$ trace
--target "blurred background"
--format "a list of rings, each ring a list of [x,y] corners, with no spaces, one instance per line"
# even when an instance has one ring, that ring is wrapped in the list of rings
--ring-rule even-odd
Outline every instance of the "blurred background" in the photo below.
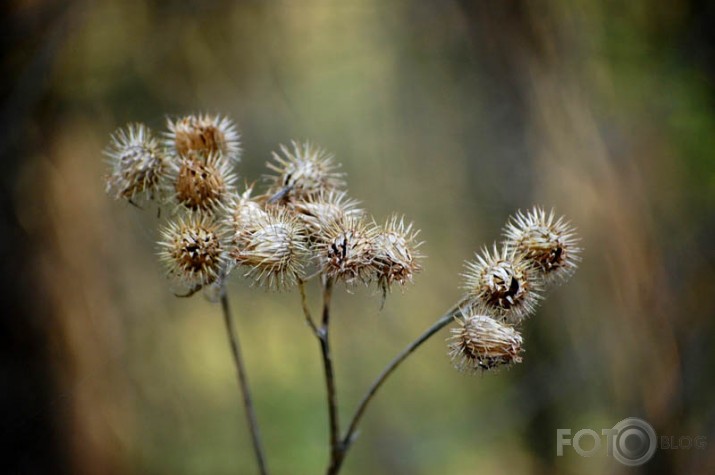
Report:
[[[4,474],[208,474],[255,473],[220,308],[201,297],[175,299],[155,257],[157,215],[109,199],[104,192],[105,163],[101,153],[114,129],[132,120],[162,131],[166,117],[201,111],[226,114],[238,122],[245,152],[237,173],[249,182],[260,178],[272,150],[293,138],[314,140],[334,153],[348,175],[349,191],[381,222],[393,211],[404,213],[422,229],[424,269],[411,287],[390,296],[383,311],[374,291],[338,292],[334,302],[334,353],[342,418],[349,417],[362,393],[384,364],[458,298],[462,263],[482,246],[496,241],[508,215],[538,203],[568,216],[582,235],[583,263],[573,279],[553,292],[525,327],[525,362],[506,372],[470,377],[452,370],[442,332],[413,355],[377,396],[363,422],[360,437],[346,461],[344,474],[478,474],[715,473],[715,253],[715,48],[713,3],[699,0],[566,1],[271,1],[11,0],[2,7],[0,98],[2,316],[0,320],[0,463]],[[279,474],[322,474],[327,460],[327,421],[318,348],[301,316],[297,292],[268,293],[236,278],[229,285],[272,472]],[[556,457],[556,428],[609,428],[628,415],[647,419],[659,435],[708,437],[706,449],[659,450],[645,466],[627,469],[602,452],[587,459],[566,448],[564,457]],[[310,288],[311,304],[318,305],[318,289]]]

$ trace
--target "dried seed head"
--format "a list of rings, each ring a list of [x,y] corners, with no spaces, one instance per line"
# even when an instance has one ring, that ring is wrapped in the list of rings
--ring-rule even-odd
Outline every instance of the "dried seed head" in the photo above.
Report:
[[[271,183],[269,194],[271,202],[288,202],[298,200],[303,200],[311,196],[344,187],[343,174],[336,172],[337,167],[333,162],[333,157],[324,150],[307,142],[301,144],[292,140],[292,150],[283,145],[280,146],[283,156],[273,152],[274,163],[270,162],[266,166],[277,174],[266,177]]]
[[[230,164],[216,155],[210,155],[204,160],[193,158],[180,158],[171,163],[169,177],[169,191],[177,204],[193,211],[214,211],[217,206],[226,202],[230,196],[230,192],[236,179],[230,170]]]
[[[575,272],[580,256],[580,250],[577,246],[578,239],[574,229],[564,217],[555,218],[553,209],[548,215],[542,208],[535,207],[525,214],[520,211],[509,221],[504,230],[505,241],[504,245],[518,253],[523,254],[525,258],[533,264],[542,278],[545,284],[550,285],[564,282]]]
[[[217,155],[235,162],[240,160],[240,136],[233,121],[226,117],[199,114],[186,116],[174,121],[167,119],[168,130],[166,144],[167,148],[180,157],[207,157],[211,155]]]
[[[246,244],[246,240],[250,234],[253,223],[260,222],[265,222],[267,214],[260,203],[250,197],[254,188],[250,186],[240,195],[234,194],[224,207],[226,226],[231,232],[231,241],[232,245],[242,247]]]
[[[303,263],[308,254],[306,238],[301,224],[296,217],[284,209],[278,208],[256,214],[243,232],[240,244],[232,249],[231,256],[237,264],[248,266],[250,269],[246,275],[254,278],[256,282],[269,288],[278,289],[286,288],[296,284],[298,279],[303,277]]]
[[[158,189],[160,180],[167,170],[167,160],[150,130],[142,124],[130,124],[125,128],[119,129],[112,134],[110,143],[103,153],[110,158],[111,174],[107,176],[106,190],[114,199],[124,198],[131,202],[140,196],[144,195],[150,199],[154,199],[154,194]]]
[[[197,289],[215,281],[226,271],[227,259],[224,238],[225,234],[223,228],[215,221],[205,215],[193,215],[171,222],[161,230],[160,250],[159,254],[160,258],[166,265],[169,277],[177,283],[191,289]]]
[[[451,330],[452,336],[448,338],[449,346],[449,355],[456,369],[471,374],[487,370],[492,370],[523,361],[521,356],[523,340],[518,331],[487,316],[476,315],[464,316],[455,319],[459,325]]]
[[[374,225],[365,223],[361,218],[348,216],[333,222],[321,229],[317,239],[316,246],[322,271],[325,275],[334,280],[352,284],[359,281],[367,284],[374,276],[375,240],[377,236],[377,230]]]
[[[375,257],[373,265],[376,270],[378,284],[385,292],[389,291],[392,283],[396,282],[401,285],[412,280],[413,274],[420,271],[421,267],[418,262],[423,256],[419,253],[418,248],[422,243],[415,240],[420,231],[412,229],[412,223],[405,225],[404,219],[393,215],[379,232],[375,240]]]
[[[476,254],[476,261],[465,263],[466,271],[462,274],[465,280],[464,285],[471,303],[477,313],[491,315],[498,319],[516,323],[526,317],[534,311],[539,300],[541,288],[539,281],[535,279],[535,272],[528,262],[519,254],[514,253],[505,248],[500,252],[494,244],[492,253],[485,247],[480,254]]]
[[[291,207],[295,212],[308,231],[309,235],[313,236],[318,235],[321,229],[340,219],[347,217],[361,217],[365,212],[358,208],[358,202],[347,197],[347,193],[343,191],[330,191],[320,193],[303,200],[299,200],[291,203]]]

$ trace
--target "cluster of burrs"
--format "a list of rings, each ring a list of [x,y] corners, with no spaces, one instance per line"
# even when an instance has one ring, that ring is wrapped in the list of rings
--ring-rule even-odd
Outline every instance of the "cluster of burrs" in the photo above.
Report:
[[[110,160],[111,172],[107,177],[107,193],[138,206],[151,201],[170,212],[160,232],[159,253],[178,295],[189,296],[202,289],[223,291],[226,279],[235,269],[253,282],[269,289],[285,289],[316,276],[349,286],[375,284],[384,297],[394,284],[405,285],[421,268],[416,229],[395,214],[380,226],[347,195],[345,177],[331,155],[311,143],[293,142],[272,154],[264,192],[253,197],[253,184],[237,190],[235,168],[241,156],[240,138],[234,123],[224,116],[194,115],[167,121],[167,129],[159,138],[143,124],[132,124],[115,132],[105,152]],[[536,208],[511,218],[505,227],[502,247],[484,248],[475,261],[467,262],[463,276],[466,293],[456,312],[458,324],[449,340],[450,356],[459,370],[470,372],[492,369],[521,361],[523,340],[516,327],[534,311],[548,288],[565,281],[574,273],[580,252],[573,227],[563,218]]]
[[[222,290],[226,278],[236,269],[255,283],[270,289],[284,289],[315,276],[350,285],[374,283],[384,296],[394,283],[404,285],[421,269],[416,230],[401,217],[393,216],[380,226],[346,194],[344,177],[332,156],[314,144],[294,142],[272,154],[264,193],[253,196],[254,184],[238,190],[234,167],[239,163],[241,150],[238,132],[233,122],[224,116],[192,115],[167,122],[167,130],[159,138],[143,124],[131,124],[115,132],[105,153],[110,159],[111,172],[107,178],[107,190],[114,198],[125,199],[137,206],[149,200],[168,210],[167,224],[160,231],[159,254],[179,295],[190,295],[203,288]]]
[[[472,373],[497,368],[521,362],[523,339],[517,328],[534,311],[548,289],[562,283],[572,276],[580,259],[580,250],[577,246],[578,240],[573,227],[562,217],[556,217],[553,211],[546,213],[543,209],[536,207],[525,213],[519,212],[509,220],[503,231],[504,239],[500,250],[494,243],[491,251],[485,247],[474,261],[466,262],[463,276],[466,293],[457,318],[458,326],[452,329],[452,335],[449,339],[449,354],[458,370]]]

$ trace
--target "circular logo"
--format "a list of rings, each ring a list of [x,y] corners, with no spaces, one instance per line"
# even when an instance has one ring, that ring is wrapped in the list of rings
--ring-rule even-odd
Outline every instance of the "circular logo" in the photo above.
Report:
[[[613,457],[621,463],[628,466],[636,466],[641,465],[648,461],[653,455],[657,448],[657,439],[656,434],[652,426],[644,420],[638,418],[630,417],[619,421],[613,428],[617,432],[613,440]]]

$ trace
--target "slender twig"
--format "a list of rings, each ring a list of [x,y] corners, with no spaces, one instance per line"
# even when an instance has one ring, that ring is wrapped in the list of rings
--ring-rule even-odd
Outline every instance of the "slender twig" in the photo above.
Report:
[[[238,336],[230,310],[228,298],[224,290],[221,296],[221,304],[233,357],[236,367],[239,383],[243,398],[243,403],[259,471],[260,475],[265,475],[268,473],[257,420],[253,405],[248,383],[244,363],[241,354]]]
[[[436,321],[419,337],[411,343],[388,364],[374,381],[360,402],[356,411],[352,418],[346,433],[339,445],[339,450],[336,461],[332,466],[332,471],[328,471],[328,475],[332,475],[337,474],[351,445],[355,438],[357,427],[369,403],[373,398],[376,392],[386,380],[405,359],[427,340],[436,333],[451,322],[452,322],[455,314],[464,303],[461,301],[456,304]]]
[[[305,284],[302,279],[298,279],[298,285],[301,297],[301,304],[306,322],[313,332],[316,337],[320,338],[318,329],[313,319],[307,302],[307,298],[305,288]]]
[[[330,433],[330,460],[328,469],[328,473],[332,473],[333,467],[339,464],[340,455],[342,451],[340,444],[340,435],[337,393],[329,339],[330,307],[332,296],[332,290],[333,284],[332,279],[326,277],[324,281],[323,292],[323,305],[321,326],[317,334],[320,342],[321,352],[325,376],[327,396]]]
[[[332,296],[332,280],[324,277],[323,294],[323,303],[321,324],[318,328],[312,317],[308,304],[303,280],[297,281],[301,297],[301,303],[306,322],[320,343],[321,355],[325,376],[330,431],[329,438],[330,450],[329,473],[338,462],[341,452],[338,413],[337,393],[329,339],[330,307]]]

